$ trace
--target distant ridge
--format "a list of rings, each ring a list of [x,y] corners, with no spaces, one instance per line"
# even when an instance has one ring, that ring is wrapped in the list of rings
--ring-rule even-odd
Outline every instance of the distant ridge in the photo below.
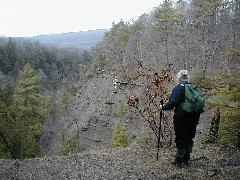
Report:
[[[67,47],[71,47],[83,49],[89,49],[95,45],[98,41],[101,41],[107,31],[110,31],[107,29],[95,29],[97,30],[93,30],[74,32],[64,33],[58,34],[40,35],[31,37],[30,39],[38,41],[43,44],[50,45],[48,46]]]

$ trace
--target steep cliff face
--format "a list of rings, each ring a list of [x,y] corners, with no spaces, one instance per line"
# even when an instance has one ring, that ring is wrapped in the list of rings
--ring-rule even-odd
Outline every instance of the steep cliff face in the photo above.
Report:
[[[66,113],[59,116],[56,120],[46,123],[47,130],[40,142],[45,150],[46,154],[53,155],[58,155],[62,146],[61,139],[63,135],[67,138],[74,138],[79,145],[80,151],[88,149],[92,149],[108,147],[110,146],[111,138],[115,124],[118,120],[123,125],[124,129],[133,134],[140,132],[144,128],[146,127],[146,124],[133,109],[129,108],[127,104],[128,96],[130,96],[132,90],[124,86],[118,87],[115,92],[113,83],[114,75],[106,73],[102,73],[93,78],[83,85],[75,85],[79,87],[70,104]]]
[[[147,131],[150,131],[148,125],[136,110],[127,106],[128,97],[133,93],[142,94],[138,84],[131,85],[124,83],[118,86],[115,91],[113,81],[115,77],[112,73],[103,72],[97,75],[83,84],[79,82],[74,87],[78,87],[76,93],[72,98],[72,100],[66,112],[59,116],[54,121],[49,121],[46,125],[47,130],[41,139],[40,142],[44,150],[47,155],[58,155],[63,146],[62,138],[69,139],[74,139],[80,147],[79,152],[86,150],[104,148],[109,148],[114,127],[116,122],[120,122],[126,131],[136,136]],[[200,142],[208,132],[210,121],[210,112],[208,111],[202,114],[197,130],[196,144]]]

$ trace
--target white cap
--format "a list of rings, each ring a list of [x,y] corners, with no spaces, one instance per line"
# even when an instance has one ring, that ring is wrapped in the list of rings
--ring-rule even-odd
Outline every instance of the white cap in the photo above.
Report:
[[[189,80],[188,71],[186,70],[181,70],[177,75],[177,79],[179,82],[180,83],[188,82]]]

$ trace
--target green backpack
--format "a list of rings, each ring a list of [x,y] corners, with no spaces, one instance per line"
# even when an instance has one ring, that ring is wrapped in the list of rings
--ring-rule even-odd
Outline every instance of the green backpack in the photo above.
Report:
[[[185,88],[185,101],[180,105],[183,111],[191,113],[202,113],[205,105],[205,97],[202,92],[200,88],[194,85],[190,84],[184,84]]]

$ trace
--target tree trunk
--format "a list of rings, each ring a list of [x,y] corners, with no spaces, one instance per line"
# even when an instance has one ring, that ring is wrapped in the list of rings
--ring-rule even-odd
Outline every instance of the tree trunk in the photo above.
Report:
[[[217,143],[218,141],[218,133],[220,121],[220,107],[217,107],[214,111],[212,117],[211,125],[209,133],[207,138],[207,142],[212,143]]]

